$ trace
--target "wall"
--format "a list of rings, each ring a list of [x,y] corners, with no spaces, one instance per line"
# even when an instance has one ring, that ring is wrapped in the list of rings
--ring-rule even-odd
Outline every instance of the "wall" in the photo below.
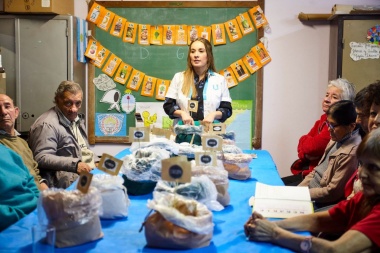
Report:
[[[308,132],[314,123],[322,114],[321,103],[325,93],[328,80],[329,25],[325,22],[301,23],[297,17],[300,12],[330,14],[333,4],[370,5],[379,5],[379,0],[336,0],[332,2],[328,0],[266,0],[265,13],[270,23],[272,33],[265,36],[269,39],[268,47],[273,61],[264,68],[263,120],[262,147],[271,153],[281,176],[290,175],[289,167],[297,157],[297,146],[299,137]],[[111,154],[115,154],[126,147],[124,145],[97,144],[92,147],[96,153],[100,155],[105,151]],[[81,1],[75,1],[75,15],[82,18],[86,18],[87,10],[86,0]]]

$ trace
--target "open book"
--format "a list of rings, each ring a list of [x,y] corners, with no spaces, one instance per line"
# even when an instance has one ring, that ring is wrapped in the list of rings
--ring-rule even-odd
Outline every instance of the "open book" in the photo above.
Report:
[[[314,212],[313,204],[311,200],[310,193],[308,187],[288,186],[273,186],[264,184],[257,182],[256,185],[255,195],[251,202],[250,199],[250,205],[253,205],[252,212],[255,211],[261,214],[267,218],[287,218],[303,214],[310,214]]]

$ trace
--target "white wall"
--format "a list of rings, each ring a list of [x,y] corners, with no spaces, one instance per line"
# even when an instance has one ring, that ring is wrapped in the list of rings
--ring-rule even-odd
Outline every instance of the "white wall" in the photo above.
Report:
[[[297,157],[297,148],[298,140],[301,135],[306,134],[322,113],[321,102],[324,95],[328,80],[329,48],[329,24],[324,22],[314,22],[302,23],[297,19],[299,12],[330,14],[333,4],[370,5],[379,5],[379,0],[266,0],[265,12],[271,27],[272,33],[264,35],[269,39],[268,49],[273,61],[264,67],[263,123],[262,148],[268,150],[272,155],[281,176],[290,175],[289,167]],[[99,156],[104,152],[115,154],[124,149],[125,145],[96,144],[92,147]],[[87,5],[85,0],[81,1],[75,0],[75,15],[84,19],[87,14]]]

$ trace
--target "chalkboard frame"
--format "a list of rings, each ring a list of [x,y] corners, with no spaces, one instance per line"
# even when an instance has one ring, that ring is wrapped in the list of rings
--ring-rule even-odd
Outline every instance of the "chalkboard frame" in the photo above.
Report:
[[[265,0],[259,0],[257,1],[208,1],[204,2],[198,1],[97,1],[95,2],[105,7],[130,8],[158,8],[162,7],[167,8],[235,8],[246,7],[250,8],[259,5],[265,12]],[[91,83],[95,76],[95,66],[91,64],[88,64],[88,139],[90,144],[93,145],[97,143],[109,143],[130,144],[128,136],[124,137],[105,137],[95,136],[95,86]],[[256,149],[261,149],[262,129],[263,88],[263,67],[256,72],[256,92],[254,101],[255,105],[255,111],[254,115],[255,119],[254,131],[252,139],[252,147]],[[257,41],[264,36],[263,29],[258,29],[257,34]],[[96,39],[95,29],[95,25],[89,22],[89,30],[91,30]],[[95,0],[92,0],[89,5],[89,9],[90,9]]]

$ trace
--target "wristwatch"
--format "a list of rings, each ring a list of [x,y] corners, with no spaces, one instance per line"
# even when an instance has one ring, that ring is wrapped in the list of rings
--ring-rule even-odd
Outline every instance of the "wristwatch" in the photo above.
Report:
[[[302,252],[309,253],[310,248],[311,250],[312,244],[312,236],[308,236],[303,240],[302,240],[300,244],[300,249],[301,247]]]

